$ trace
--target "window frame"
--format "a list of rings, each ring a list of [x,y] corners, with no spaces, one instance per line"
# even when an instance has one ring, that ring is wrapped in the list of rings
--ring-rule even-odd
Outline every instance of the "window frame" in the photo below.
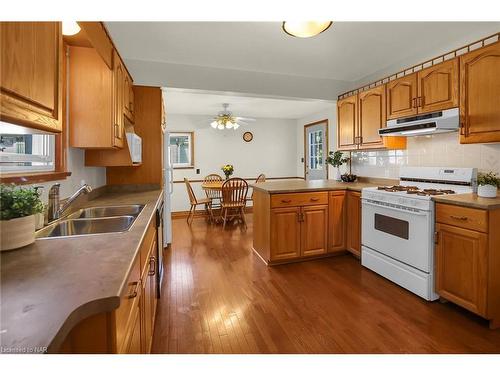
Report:
[[[194,141],[195,143],[194,135],[194,131],[171,131],[170,133],[169,131],[168,145],[170,148],[170,137],[177,135],[187,135],[189,139],[190,162],[189,164],[175,163],[172,160],[172,168],[175,169],[194,169],[195,162],[194,155]]]

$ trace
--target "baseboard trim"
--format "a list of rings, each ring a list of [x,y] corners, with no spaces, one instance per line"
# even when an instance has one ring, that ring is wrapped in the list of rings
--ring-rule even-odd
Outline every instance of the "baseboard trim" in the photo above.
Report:
[[[184,219],[188,217],[189,213],[189,211],[175,211],[171,213],[172,220],[173,219]],[[245,208],[245,213],[248,214],[253,213],[253,207],[250,206]],[[202,212],[200,211],[202,210],[198,211],[196,212]]]

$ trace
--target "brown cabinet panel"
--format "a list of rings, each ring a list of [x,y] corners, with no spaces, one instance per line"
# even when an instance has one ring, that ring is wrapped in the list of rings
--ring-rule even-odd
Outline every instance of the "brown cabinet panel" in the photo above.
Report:
[[[413,115],[417,114],[417,105],[416,101],[417,97],[417,78],[416,74],[410,74],[412,75],[405,76],[389,82],[386,86],[387,102],[387,118],[391,119]]]
[[[301,238],[300,224],[299,219],[300,211],[300,207],[291,207],[289,208],[275,208],[271,210],[271,239],[270,243],[271,257],[271,261],[296,258],[300,256]]]
[[[340,150],[350,150],[357,149],[357,94],[338,101],[337,104],[337,119],[338,117],[337,125],[338,129],[337,138],[337,148]]]
[[[379,135],[378,130],[386,126],[386,99],[385,86],[379,86],[363,92],[359,94],[358,107],[359,113],[358,117],[359,121],[359,148],[362,149],[379,148],[384,146],[383,138]]]
[[[276,194],[271,196],[271,208],[286,207],[298,206],[313,205],[317,205],[328,204],[328,192],[312,192],[310,193],[302,193]]]
[[[347,217],[346,234],[346,249],[355,255],[359,257],[361,253],[361,205],[360,192],[348,191],[346,198],[346,213]]]
[[[474,312],[484,316],[486,312],[487,268],[487,234],[438,223],[436,229],[438,236],[438,242],[436,248],[436,289],[441,296]]]
[[[62,87],[63,83],[62,66],[63,51],[61,26],[61,22],[0,22],[0,44],[2,49],[0,67],[0,119],[4,121],[53,132],[60,132],[62,128]]]
[[[488,213],[484,210],[471,208],[438,203],[436,205],[436,222],[455,226],[467,229],[483,232],[488,232]]]
[[[328,205],[320,205],[318,206],[310,206],[302,207],[301,218],[301,255],[306,256],[326,254],[328,249]]]
[[[500,142],[500,45],[500,41],[493,44],[466,54],[460,57],[460,112],[462,124],[461,134],[460,143],[477,143]]]
[[[341,252],[345,250],[346,245],[345,226],[346,218],[345,195],[346,195],[345,191],[340,191],[338,192],[331,192],[329,196],[329,226],[328,235],[329,241],[328,252],[334,253],[335,252]]]
[[[139,304],[134,308],[133,314],[134,312],[133,317],[132,324],[128,333],[128,335],[125,349],[123,354],[144,354],[143,347],[143,339],[142,335],[141,318],[140,320],[141,314]]]
[[[125,70],[119,56],[115,50],[113,60],[114,69],[113,67],[113,145],[116,147],[123,147],[124,128],[124,102]]]
[[[417,73],[418,83],[418,112],[423,113],[448,109],[459,106],[459,66],[458,57],[422,70]]]

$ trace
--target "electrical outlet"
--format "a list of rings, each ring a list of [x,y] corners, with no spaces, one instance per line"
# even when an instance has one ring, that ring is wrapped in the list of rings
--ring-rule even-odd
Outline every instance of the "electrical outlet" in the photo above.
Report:
[[[200,174],[200,169],[197,168],[196,170],[196,174]]]

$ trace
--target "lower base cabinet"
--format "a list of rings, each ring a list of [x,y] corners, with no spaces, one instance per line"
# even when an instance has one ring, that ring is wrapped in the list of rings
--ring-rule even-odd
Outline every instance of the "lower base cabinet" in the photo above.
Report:
[[[68,335],[58,351],[62,353],[109,353],[132,354],[143,354],[150,353],[152,344],[157,302],[156,289],[157,291],[156,277],[157,261],[156,257],[157,235],[155,224],[153,220],[145,235],[138,254],[129,274],[126,289],[121,297],[120,306],[115,310],[91,316],[85,319],[75,326]]]
[[[329,253],[343,253],[346,248],[346,206],[345,208],[346,195],[346,191],[335,191],[329,193],[329,222],[328,235],[329,239],[328,250]]]
[[[357,257],[361,257],[361,193],[353,191],[348,191],[346,194],[346,249]]]

